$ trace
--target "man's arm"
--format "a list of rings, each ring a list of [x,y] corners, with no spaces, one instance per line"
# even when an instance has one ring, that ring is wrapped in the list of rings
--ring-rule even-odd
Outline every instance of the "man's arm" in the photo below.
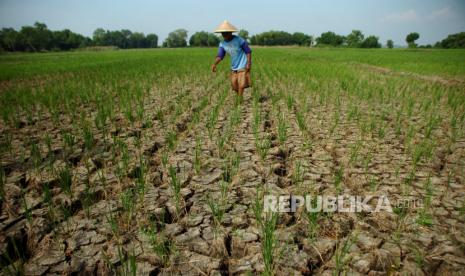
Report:
[[[251,52],[249,53],[247,53],[247,61],[246,68],[247,72],[250,72],[251,68],[251,62],[252,58],[251,56]]]
[[[251,53],[252,51],[248,45],[249,44],[245,41],[244,41],[241,46],[241,47],[246,54],[247,58],[247,62],[246,67],[247,72],[250,72],[251,68],[251,59],[252,61]]]
[[[218,50],[218,53],[215,59],[214,65],[213,63],[211,67],[212,72],[216,72],[216,68],[217,64],[219,64],[223,59],[225,55],[225,51],[223,47],[220,46]]]

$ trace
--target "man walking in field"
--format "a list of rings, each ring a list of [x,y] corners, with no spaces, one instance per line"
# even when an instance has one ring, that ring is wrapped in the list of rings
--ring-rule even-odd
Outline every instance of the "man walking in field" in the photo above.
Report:
[[[231,84],[234,91],[236,91],[238,96],[242,99],[244,89],[251,86],[250,72],[251,68],[251,50],[248,45],[247,41],[240,37],[232,34],[238,30],[226,20],[215,30],[215,33],[221,33],[224,39],[219,45],[218,53],[214,63],[211,67],[212,72],[216,72],[216,67],[223,59],[227,52],[231,58]]]

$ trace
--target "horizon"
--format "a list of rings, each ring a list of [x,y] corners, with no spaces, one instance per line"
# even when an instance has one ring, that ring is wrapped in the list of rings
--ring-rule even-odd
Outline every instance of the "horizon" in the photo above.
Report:
[[[105,0],[94,3],[87,1],[69,3],[51,0],[44,3],[32,0],[18,1],[7,0],[0,2],[0,24],[2,28],[11,27],[18,30],[23,26],[29,26],[37,22],[45,23],[52,30],[67,29],[91,38],[95,29],[115,30],[128,29],[134,32],[155,33],[158,37],[160,46],[170,31],[181,28],[188,30],[189,36],[198,31],[212,32],[214,28],[226,19],[238,28],[248,30],[250,35],[272,30],[291,32],[301,32],[311,35],[315,38],[329,30],[341,35],[348,35],[353,29],[361,30],[365,36],[374,35],[379,37],[379,41],[384,45],[391,38],[396,46],[406,46],[405,37],[409,32],[418,32],[420,36],[418,43],[423,45],[436,43],[451,34],[465,31],[465,3],[456,0],[436,1],[411,0],[407,1],[384,1],[375,3],[365,0],[360,0],[349,3],[340,0],[328,2],[295,0],[284,4],[280,1],[260,1],[249,3],[242,0],[237,0],[237,7],[245,6],[239,13],[233,9],[227,10],[211,0],[205,1],[200,5],[193,1],[179,0],[168,3],[162,3],[140,0],[130,2]]]

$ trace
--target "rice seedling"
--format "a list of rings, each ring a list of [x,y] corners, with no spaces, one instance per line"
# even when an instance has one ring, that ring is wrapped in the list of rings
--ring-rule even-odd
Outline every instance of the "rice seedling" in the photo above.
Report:
[[[173,249],[173,245],[172,244],[162,233],[157,231],[157,229],[155,225],[151,224],[150,226],[145,229],[143,229],[144,234],[148,236],[150,243],[152,249],[155,254],[162,260],[162,264],[166,266],[168,263],[170,254]]]
[[[298,186],[302,184],[303,180],[303,175],[304,173],[302,165],[300,160],[295,163],[294,168],[292,175],[292,183]]]
[[[278,137],[278,141],[279,141],[281,146],[283,146],[287,140],[287,133],[288,127],[284,114],[283,115],[282,113],[278,115],[278,131],[277,129]]]
[[[89,124],[85,123],[82,129],[83,131],[82,136],[83,134],[84,145],[86,150],[89,151],[94,147],[94,136],[91,128]]]
[[[262,252],[264,263],[265,268],[264,271],[264,275],[274,275],[274,267],[275,259],[274,261],[276,250],[278,245],[275,232],[278,214],[273,212],[268,214],[265,218],[262,223],[261,230]]]
[[[201,138],[197,136],[196,139],[195,143],[194,156],[194,167],[196,174],[199,174],[202,166],[201,156],[202,152],[202,147],[201,149],[202,142]]]
[[[349,260],[349,258],[348,254],[352,245],[356,242],[357,238],[357,234],[353,234],[342,241],[342,246],[338,243],[336,246],[336,250],[334,255],[335,263],[335,268],[333,272],[333,275],[340,275],[340,273],[344,271],[346,265]]]
[[[214,199],[209,195],[208,194],[206,201],[207,205],[209,208],[212,214],[214,222],[215,227],[219,227],[221,224],[223,220],[225,212],[223,199],[220,200]]]
[[[133,189],[129,188],[124,191],[120,194],[120,198],[122,209],[125,215],[126,221],[126,225],[130,225],[131,223],[133,214],[135,210],[135,197]]]
[[[271,146],[271,138],[267,135],[263,137],[260,140],[256,141],[256,148],[262,161],[264,161],[266,157]]]
[[[169,151],[170,149],[171,151],[175,149],[177,138],[177,134],[175,132],[171,131],[169,131],[166,135],[166,139]]]
[[[29,208],[28,203],[26,197],[26,193],[24,189],[21,192],[21,201],[23,206],[24,214],[28,223],[31,228],[32,225],[32,210]]]
[[[176,208],[179,214],[180,208],[181,193],[180,195],[181,188],[181,185],[180,180],[177,175],[177,170],[175,167],[169,166],[168,172],[169,171],[170,182],[174,197],[175,197]]]
[[[341,166],[340,166],[336,168],[334,172],[334,176],[333,180],[337,195],[338,193],[339,195],[342,191],[342,187],[341,184],[343,184],[344,174],[344,168]]]
[[[58,172],[58,178],[60,187],[63,192],[70,197],[72,197],[72,174],[70,168],[67,166],[66,166]]]
[[[30,151],[32,163],[34,168],[37,170],[40,165],[42,161],[42,158],[39,146],[36,141],[32,141],[31,144],[31,149]]]
[[[319,226],[318,221],[320,217],[320,212],[318,210],[306,212],[305,220],[306,218],[308,225],[308,237],[311,242],[315,241],[316,238],[318,234]],[[311,205],[313,209],[317,209],[317,205],[318,203],[315,197],[311,202]]]

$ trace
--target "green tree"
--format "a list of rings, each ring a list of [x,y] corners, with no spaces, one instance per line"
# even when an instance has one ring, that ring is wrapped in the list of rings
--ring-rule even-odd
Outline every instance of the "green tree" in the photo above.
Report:
[[[22,49],[17,49],[18,45],[18,39],[19,35],[17,31],[12,28],[3,28],[1,31],[1,46],[4,50],[11,51],[21,50]]]
[[[163,44],[166,47],[171,47],[169,48],[176,47],[186,47],[187,45],[187,35],[188,31],[184,29],[178,29],[168,34],[168,36],[165,40]]]
[[[353,30],[346,38],[347,45],[350,47],[356,47],[356,48],[360,47],[364,39],[364,37],[363,33],[359,30]]]
[[[364,39],[362,43],[360,45],[361,48],[380,48],[381,46],[381,45],[378,40],[379,38],[375,36],[368,36],[368,37]]]
[[[316,40],[317,41],[317,45],[323,45],[340,46],[344,43],[345,39],[345,37],[340,35],[338,35],[333,32],[329,31],[329,32],[322,33]]]
[[[465,48],[465,32],[461,32],[459,33],[453,34],[446,36],[448,37],[444,39],[440,42],[436,43],[436,45],[434,46],[445,48]]]
[[[308,35],[301,32],[296,32],[292,34],[293,45],[294,44],[296,44],[300,46],[312,46],[313,42],[313,37]]]
[[[238,33],[238,36],[242,37],[244,40],[249,41],[249,32],[247,30],[241,29],[240,29]]]
[[[155,48],[158,47],[158,36],[155,34],[148,34],[146,37],[147,43],[147,47],[151,48]]]
[[[190,46],[203,47],[207,47],[216,46],[218,45],[220,41],[218,37],[214,34],[203,31],[199,32],[197,32],[192,35],[189,40],[189,44]]]
[[[409,48],[416,48],[417,46],[418,45],[414,42],[421,36],[418,33],[414,32],[412,32],[406,36],[406,41],[408,45]]]
[[[93,41],[95,45],[101,46],[105,45],[105,43],[106,31],[102,28],[97,28],[93,33]]]
[[[386,44],[389,49],[392,49],[394,46],[394,44],[392,40],[390,39],[388,39]]]

